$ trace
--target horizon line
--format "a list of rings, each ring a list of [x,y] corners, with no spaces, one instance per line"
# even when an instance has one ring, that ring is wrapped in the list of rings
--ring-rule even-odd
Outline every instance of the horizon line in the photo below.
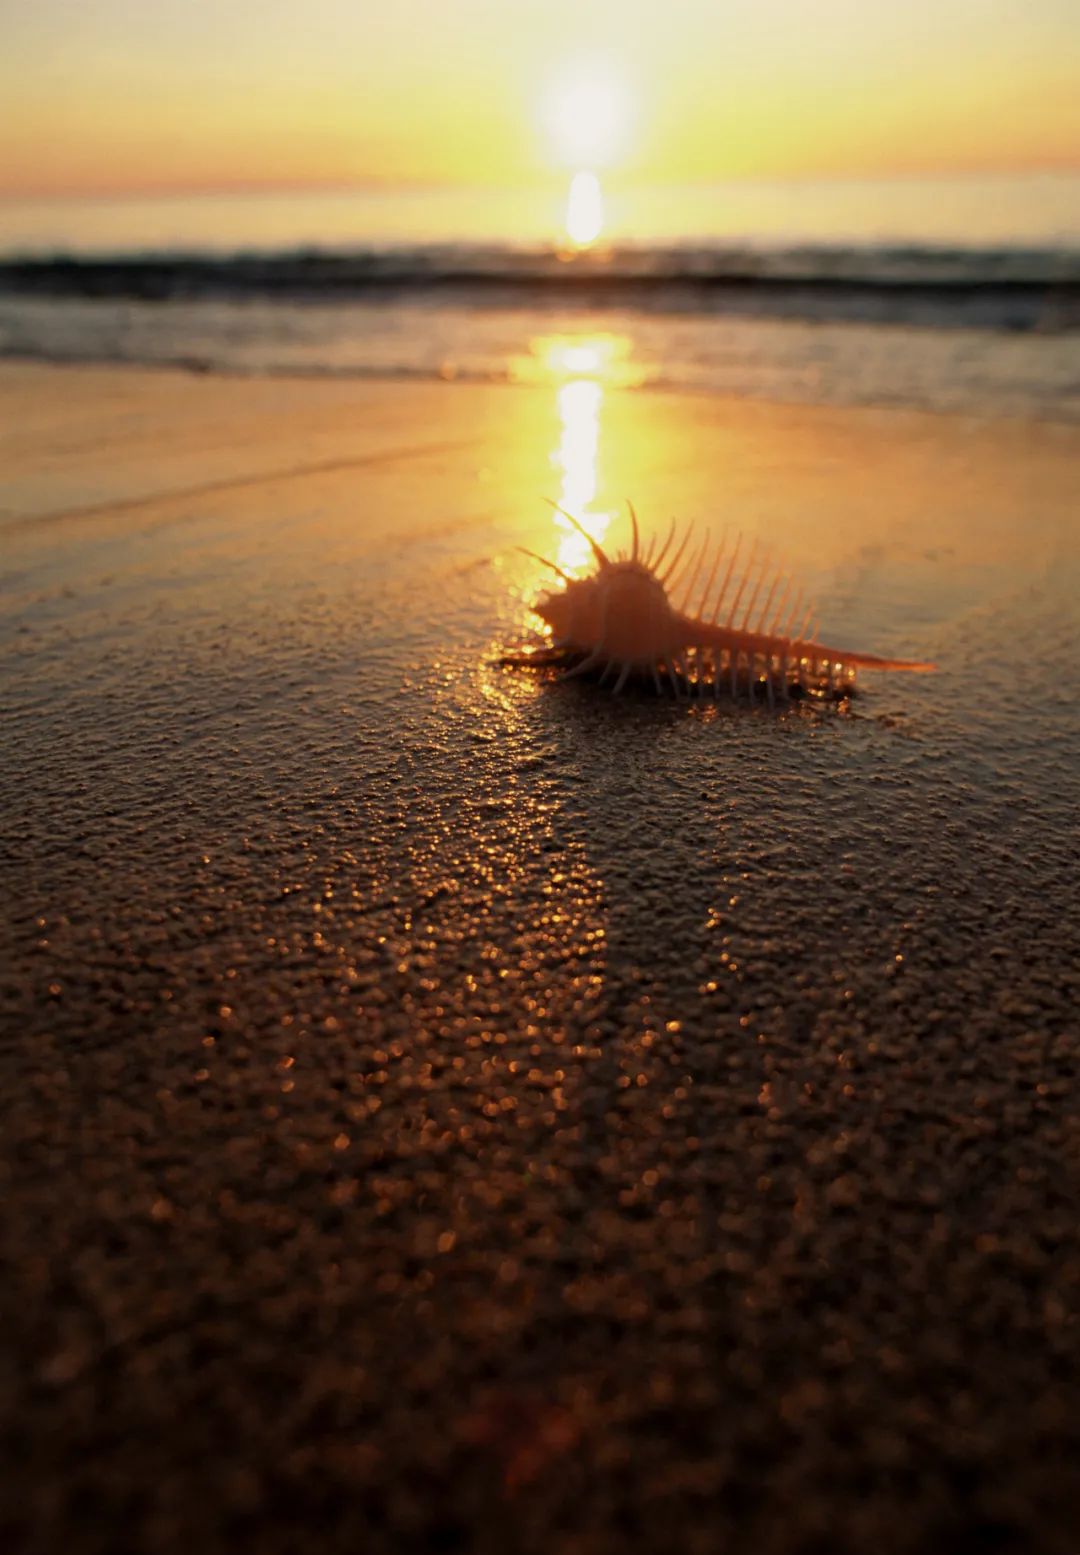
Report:
[[[391,179],[367,176],[349,179],[266,181],[240,180],[217,183],[195,182],[169,185],[103,186],[92,188],[70,186],[26,190],[0,187],[0,204],[43,204],[61,202],[169,200],[332,194],[383,195],[467,192],[507,193],[550,188],[566,181],[563,173],[510,181],[486,181],[474,183],[461,179]],[[988,164],[893,168],[872,172],[864,170],[750,173],[732,172],[683,178],[627,177],[609,172],[604,179],[609,187],[641,189],[695,189],[731,184],[788,185],[935,182],[982,178],[1063,177],[1080,175],[1080,159],[1071,158],[1022,164]]]

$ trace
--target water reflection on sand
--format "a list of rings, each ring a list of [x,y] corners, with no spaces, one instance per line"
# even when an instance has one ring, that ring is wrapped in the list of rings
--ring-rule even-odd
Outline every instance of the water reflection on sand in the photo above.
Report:
[[[632,358],[629,336],[607,332],[561,333],[534,337],[528,354],[515,361],[512,375],[516,381],[554,385],[559,432],[558,441],[551,454],[551,463],[560,475],[557,503],[574,515],[595,541],[602,541],[615,517],[615,510],[599,502],[603,412],[608,391],[640,385],[645,373]],[[554,513],[555,544],[547,550],[564,570],[572,572],[589,565],[589,545],[562,514]]]

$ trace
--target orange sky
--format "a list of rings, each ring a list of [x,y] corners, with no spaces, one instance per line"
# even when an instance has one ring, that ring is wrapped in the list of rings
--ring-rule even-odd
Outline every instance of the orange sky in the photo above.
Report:
[[[1071,0],[666,0],[396,0],[311,0],[303,9],[279,0],[92,0],[37,0],[33,7],[7,3],[0,81],[6,132],[0,143],[0,193],[23,195],[393,183],[521,184],[549,176],[567,162],[549,122],[548,99],[566,71],[615,82],[622,107],[611,173],[644,181],[1063,167],[1080,165],[1080,115],[1075,88],[1078,35]]]

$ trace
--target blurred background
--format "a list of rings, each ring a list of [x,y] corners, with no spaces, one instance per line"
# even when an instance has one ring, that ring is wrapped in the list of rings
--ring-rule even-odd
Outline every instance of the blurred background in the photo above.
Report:
[[[8,356],[177,363],[206,369],[671,387],[773,399],[1075,418],[1078,398],[1069,337],[1080,319],[1080,191],[1075,16],[1063,0],[921,0],[903,8],[873,0],[765,0],[512,4],[407,0],[390,8],[314,0],[300,25],[293,7],[250,0],[141,7],[128,0],[45,0],[7,15],[0,84],[8,130],[0,155],[0,352]]]

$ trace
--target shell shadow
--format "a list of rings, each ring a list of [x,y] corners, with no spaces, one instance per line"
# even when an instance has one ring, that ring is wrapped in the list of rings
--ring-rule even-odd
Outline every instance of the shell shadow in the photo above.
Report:
[[[693,1007],[705,1014],[704,1000],[716,1011],[719,982],[727,977],[728,958],[717,931],[747,863],[745,798],[748,772],[753,772],[758,793],[782,813],[784,784],[796,776],[805,757],[806,736],[848,715],[847,706],[823,705],[808,699],[771,711],[730,700],[704,701],[658,697],[650,686],[628,689],[618,698],[602,693],[586,678],[559,680],[554,675],[527,704],[537,743],[547,750],[559,794],[559,829],[568,845],[582,848],[603,896],[610,1006],[645,1003],[678,1019]]]

